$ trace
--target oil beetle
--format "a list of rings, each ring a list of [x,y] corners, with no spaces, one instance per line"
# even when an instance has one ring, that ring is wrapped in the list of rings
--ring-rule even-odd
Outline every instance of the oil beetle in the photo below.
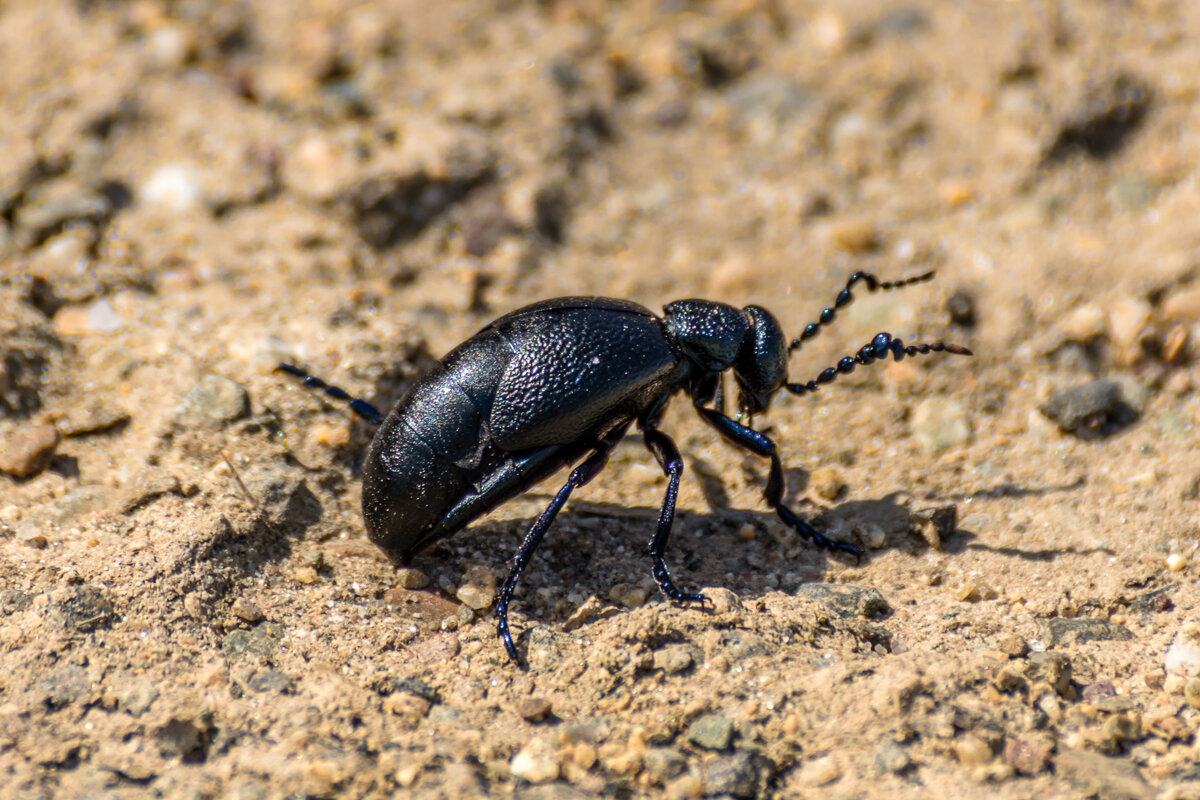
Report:
[[[763,498],[786,524],[824,549],[861,556],[859,547],[827,538],[783,503],[784,477],[776,443],[752,427],[753,415],[766,411],[774,394],[782,389],[799,396],[873,361],[936,352],[971,355],[965,347],[941,342],[907,345],[885,332],[806,383],[787,382],[787,357],[834,319],[837,310],[852,302],[852,288],[861,281],[869,291],[895,289],[932,279],[933,271],[890,283],[856,271],[830,307],[788,344],[774,315],[754,304],[741,309],[717,302],[687,299],[666,304],[661,317],[633,302],[593,297],[565,297],[538,302],[502,316],[457,347],[411,386],[386,417],[366,403],[290,364],[278,368],[349,404],[356,414],[379,427],[367,451],[363,472],[362,508],[368,535],[394,562],[405,564],[422,551],[567,466],[579,463],[524,537],[496,603],[497,631],[511,659],[520,664],[506,615],[515,588],[534,551],[571,493],[600,473],[614,447],[634,422],[669,480],[656,529],[648,545],[655,580],[665,596],[674,603],[704,603],[704,595],[677,588],[664,561],[683,465],[678,448],[658,426],[669,399],[680,390],[689,396],[698,414],[728,442],[771,461]],[[722,377],[730,368],[739,391],[737,420],[726,416]]]

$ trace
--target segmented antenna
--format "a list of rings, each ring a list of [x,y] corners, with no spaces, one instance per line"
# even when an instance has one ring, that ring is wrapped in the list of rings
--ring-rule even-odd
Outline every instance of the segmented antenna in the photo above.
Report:
[[[784,388],[797,396],[816,391],[821,386],[832,382],[838,375],[851,373],[859,363],[866,366],[891,354],[896,361],[900,361],[906,356],[912,356],[934,352],[945,352],[953,354],[971,356],[973,351],[960,345],[942,342],[922,343],[906,345],[900,339],[894,338],[888,333],[882,332],[876,335],[869,344],[864,346],[853,356],[842,357],[836,366],[825,369],[813,380],[803,383],[786,383]]]
[[[787,352],[791,353],[800,347],[802,343],[816,336],[823,327],[828,325],[834,320],[837,310],[847,306],[853,299],[852,289],[856,283],[862,281],[870,292],[892,290],[931,280],[936,272],[932,270],[922,274],[894,281],[881,281],[869,272],[856,272],[851,275],[844,289],[839,292],[832,307],[827,307],[820,313],[818,321],[807,325],[800,336],[790,342]]]

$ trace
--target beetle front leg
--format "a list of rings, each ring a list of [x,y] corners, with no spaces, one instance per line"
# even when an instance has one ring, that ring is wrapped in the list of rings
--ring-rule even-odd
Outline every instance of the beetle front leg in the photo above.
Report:
[[[697,406],[697,412],[728,441],[755,454],[771,460],[770,470],[763,497],[784,523],[824,549],[849,553],[860,559],[863,551],[857,546],[829,539],[783,503],[784,480],[781,461],[778,454],[778,448],[770,438],[710,409]]]
[[[684,592],[674,584],[664,560],[664,555],[673,522],[680,479],[683,471],[683,461],[675,444],[667,435],[647,421],[644,425],[643,435],[646,446],[655,456],[668,478],[668,486],[663,501],[656,531],[648,544],[647,549],[653,560],[653,575],[662,592],[670,601],[679,604],[712,602],[700,592]]]
[[[566,482],[530,528],[512,560],[511,572],[502,588],[496,605],[497,631],[504,644],[506,651],[515,664],[522,665],[510,633],[508,622],[508,607],[518,582],[532,555],[559,511],[565,503],[574,489],[587,483],[599,473],[607,462],[611,450],[624,431],[623,426],[616,437],[608,436],[587,459],[572,471]]]

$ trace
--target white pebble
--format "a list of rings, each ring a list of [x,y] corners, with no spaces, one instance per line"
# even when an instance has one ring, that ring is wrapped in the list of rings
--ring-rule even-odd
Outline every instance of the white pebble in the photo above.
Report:
[[[1193,675],[1200,675],[1200,623],[1195,620],[1185,622],[1170,646],[1166,654],[1164,666],[1168,674]]]
[[[560,768],[558,764],[546,743],[539,739],[535,739],[528,744],[515,755],[510,763],[511,776],[536,784],[546,783],[558,779]]]
[[[182,164],[166,164],[157,168],[153,173],[142,185],[139,192],[140,201],[144,204],[166,211],[181,214],[193,211],[200,206],[203,196],[203,192],[198,172],[194,167]]]

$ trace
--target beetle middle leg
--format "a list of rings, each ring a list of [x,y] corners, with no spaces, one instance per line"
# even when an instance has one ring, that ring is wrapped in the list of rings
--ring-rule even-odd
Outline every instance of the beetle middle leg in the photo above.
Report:
[[[661,508],[657,528],[647,547],[653,561],[653,575],[660,589],[669,600],[678,604],[712,602],[700,592],[683,592],[674,583],[663,558],[673,523],[680,480],[683,470],[682,457],[671,438],[654,426],[654,421],[645,421],[643,425],[643,435],[646,446],[654,455],[668,477],[668,486]]]
[[[783,522],[819,546],[827,550],[849,553],[860,559],[863,551],[857,546],[831,539],[822,534],[800,516],[783,504],[782,500],[785,483],[777,446],[769,437],[743,425],[713,410],[696,405],[697,412],[728,441],[759,456],[769,458],[771,463],[767,484],[764,490],[764,499],[772,507]]]
[[[522,664],[513,641],[508,624],[508,608],[517,585],[531,557],[556,516],[574,489],[584,485],[594,478],[604,467],[613,448],[623,435],[628,424],[619,426],[602,440],[588,458],[571,472],[566,482],[530,528],[513,558],[511,571],[501,590],[496,606],[497,630],[511,659],[518,665]]]

